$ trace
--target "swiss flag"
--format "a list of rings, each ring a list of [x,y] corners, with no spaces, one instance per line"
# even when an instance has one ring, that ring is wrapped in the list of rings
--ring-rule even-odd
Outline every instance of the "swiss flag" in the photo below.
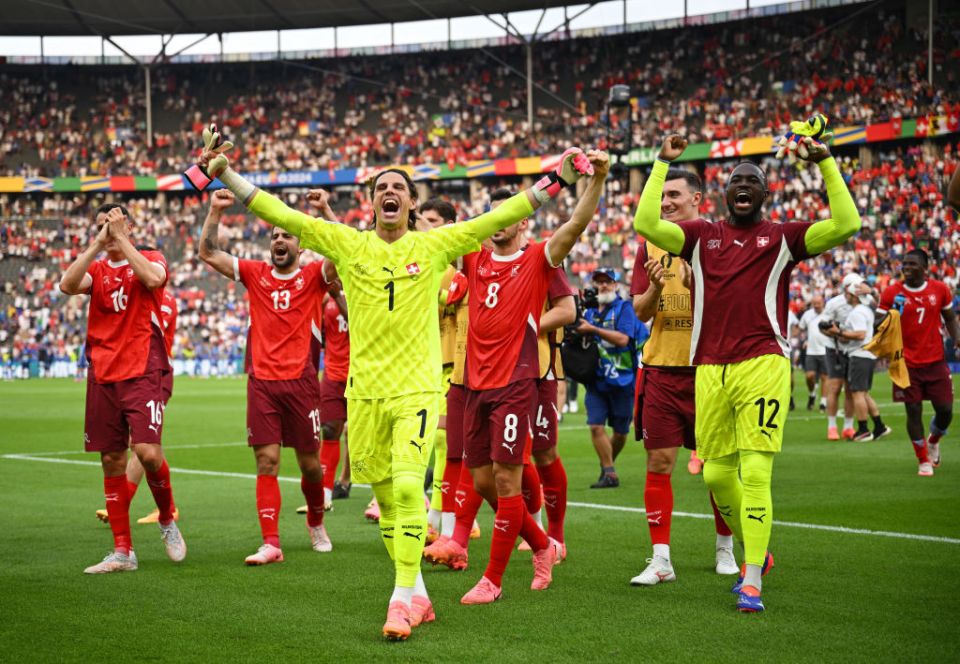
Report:
[[[891,119],[891,124],[894,137],[900,137],[902,130],[902,118],[898,116]]]
[[[420,273],[420,269],[418,264],[415,262],[405,266],[408,274],[412,275]]]
[[[921,116],[921,117],[917,119],[916,124],[915,137],[924,137],[928,135],[929,127],[929,118],[925,116]]]
[[[948,116],[947,121],[947,125],[949,132],[957,132],[960,128],[960,111],[954,111]]]

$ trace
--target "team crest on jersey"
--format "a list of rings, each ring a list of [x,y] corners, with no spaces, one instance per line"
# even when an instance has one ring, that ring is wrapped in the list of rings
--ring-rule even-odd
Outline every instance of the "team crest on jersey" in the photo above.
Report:
[[[405,265],[408,274],[413,275],[420,273],[420,268],[417,262]]]
[[[305,284],[302,274],[296,278],[296,279],[294,283],[296,289],[298,290],[302,290]]]
[[[103,277],[103,287],[105,288],[109,288],[111,284],[111,276],[107,275]]]
[[[707,250],[719,249],[721,245],[721,239],[710,239],[707,243]]]
[[[128,268],[126,272],[126,276],[131,279],[134,275],[134,273],[132,269],[130,268]]]
[[[936,303],[936,296],[932,293],[928,295],[929,301],[931,305],[935,305]]]
[[[769,236],[757,236],[757,246],[762,248],[767,246],[769,244],[770,240]]]
[[[511,273],[510,277],[516,277],[519,273],[521,267],[520,264],[515,264],[517,265],[512,266]]]

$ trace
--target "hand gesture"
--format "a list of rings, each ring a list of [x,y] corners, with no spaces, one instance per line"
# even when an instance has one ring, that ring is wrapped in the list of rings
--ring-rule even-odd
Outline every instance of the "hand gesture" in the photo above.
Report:
[[[680,272],[680,277],[682,285],[689,290],[691,288],[692,280],[692,270],[689,264],[684,259],[676,258],[680,266],[679,270]]]
[[[330,194],[329,192],[323,189],[310,189],[306,195],[306,199],[309,205],[314,208],[322,211],[329,206]]]
[[[792,121],[788,132],[778,140],[776,158],[781,159],[787,156],[792,161],[794,157],[807,161],[817,163],[831,156],[826,144],[834,134],[828,130],[829,122],[828,118],[821,114],[816,114],[804,121]]]
[[[104,246],[110,241],[109,228],[109,223],[104,222],[100,227],[94,241],[96,245],[102,248]]]
[[[233,143],[224,141],[215,124],[204,129],[202,134],[204,146],[197,162],[207,175],[212,178],[218,177],[229,165],[228,159],[223,153],[233,149]]]
[[[586,156],[593,168],[593,176],[594,180],[602,182],[607,178],[610,167],[609,155],[605,152],[598,150],[588,150]]]
[[[688,144],[687,140],[678,134],[673,133],[667,136],[663,143],[659,154],[659,158],[664,161],[671,162],[681,156]]]
[[[561,156],[560,161],[555,170],[555,173],[566,186],[572,185],[584,175],[593,175],[593,167],[590,161],[580,148],[568,148]]]
[[[235,197],[233,193],[226,189],[218,189],[220,190],[215,190],[211,196],[211,209],[218,211],[222,211],[231,206],[235,201]]]
[[[651,285],[659,289],[664,288],[664,269],[660,262],[654,259],[650,259],[645,262],[644,267]]]
[[[105,226],[110,237],[115,238],[125,237],[126,227],[126,218],[120,208],[113,208],[107,212]]]

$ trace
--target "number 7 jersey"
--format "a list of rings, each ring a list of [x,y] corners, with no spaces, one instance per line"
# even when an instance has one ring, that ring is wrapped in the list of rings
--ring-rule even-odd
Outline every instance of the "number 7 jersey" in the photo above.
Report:
[[[313,262],[290,274],[280,274],[268,262],[234,259],[234,279],[243,283],[247,290],[250,306],[250,322],[246,354],[246,370],[249,375],[262,380],[293,380],[316,375],[321,343],[319,323],[315,318],[327,287],[323,277],[322,261]]]

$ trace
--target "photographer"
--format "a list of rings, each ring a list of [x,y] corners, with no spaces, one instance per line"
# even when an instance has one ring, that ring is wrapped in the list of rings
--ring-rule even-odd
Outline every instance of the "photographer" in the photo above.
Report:
[[[594,383],[586,385],[585,401],[592,442],[600,460],[601,472],[599,479],[590,488],[612,488],[620,485],[613,462],[624,446],[632,419],[634,388],[636,369],[634,341],[638,323],[631,304],[620,297],[617,291],[616,274],[611,268],[600,268],[593,273],[592,280],[597,290],[595,301],[590,301],[589,292],[585,291],[583,317],[575,331],[582,336],[593,335],[599,352],[599,360]],[[608,423],[613,428],[613,436],[608,436],[605,427]]]

